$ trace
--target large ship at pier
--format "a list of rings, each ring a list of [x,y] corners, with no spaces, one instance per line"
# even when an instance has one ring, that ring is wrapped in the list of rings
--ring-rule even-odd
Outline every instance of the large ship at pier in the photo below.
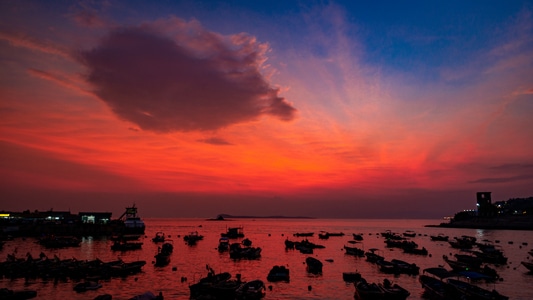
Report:
[[[126,211],[123,213],[119,219],[120,220],[124,222],[124,233],[127,234],[144,234],[145,229],[145,225],[143,220],[137,215],[137,206],[136,208],[134,203],[132,207],[126,207]]]

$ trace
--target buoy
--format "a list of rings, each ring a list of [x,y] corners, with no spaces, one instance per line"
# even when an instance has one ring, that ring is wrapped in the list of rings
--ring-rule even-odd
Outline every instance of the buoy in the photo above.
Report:
[[[268,288],[271,292],[272,290],[272,285],[269,285]]]
[[[173,268],[172,266],[172,271],[177,271],[177,267],[175,265]]]
[[[282,236],[284,236],[283,232],[281,235]]]
[[[308,287],[308,291],[311,291],[312,290],[312,286],[310,284]]]
[[[432,257],[432,254],[429,254],[429,257]]]
[[[134,281],[138,281],[138,277],[136,277],[135,276]]]

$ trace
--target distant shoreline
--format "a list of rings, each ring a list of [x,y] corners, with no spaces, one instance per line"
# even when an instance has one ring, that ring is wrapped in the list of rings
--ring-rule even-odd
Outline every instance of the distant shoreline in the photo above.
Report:
[[[425,225],[425,227],[452,228],[482,229],[499,230],[533,230],[533,218],[529,216],[503,216],[501,217],[484,217],[478,217],[466,220],[456,221],[452,220],[448,223],[442,223],[438,225]]]
[[[214,218],[208,219],[206,220],[213,221],[229,221],[232,219],[317,219],[313,217],[303,216],[283,216],[279,215],[269,216],[255,216],[237,215],[221,214]]]

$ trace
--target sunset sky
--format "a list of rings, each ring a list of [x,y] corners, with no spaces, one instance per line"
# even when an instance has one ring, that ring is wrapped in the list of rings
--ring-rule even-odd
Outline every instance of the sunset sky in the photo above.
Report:
[[[213,217],[219,214],[309,216],[329,218],[440,218],[475,206],[476,191],[491,191],[493,201],[533,196],[533,1],[83,1],[4,1],[0,3],[0,210],[111,211],[117,218],[126,206],[136,203],[142,217]]]

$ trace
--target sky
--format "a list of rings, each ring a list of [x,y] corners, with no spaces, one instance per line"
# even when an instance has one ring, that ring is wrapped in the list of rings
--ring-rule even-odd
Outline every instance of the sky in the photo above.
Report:
[[[116,217],[135,202],[142,217],[214,217],[219,214],[266,216],[275,215],[327,218],[441,218],[475,206],[477,192],[492,192],[492,201],[533,196],[533,1],[114,1],[47,1],[5,0],[0,2],[0,210],[110,211]]]

